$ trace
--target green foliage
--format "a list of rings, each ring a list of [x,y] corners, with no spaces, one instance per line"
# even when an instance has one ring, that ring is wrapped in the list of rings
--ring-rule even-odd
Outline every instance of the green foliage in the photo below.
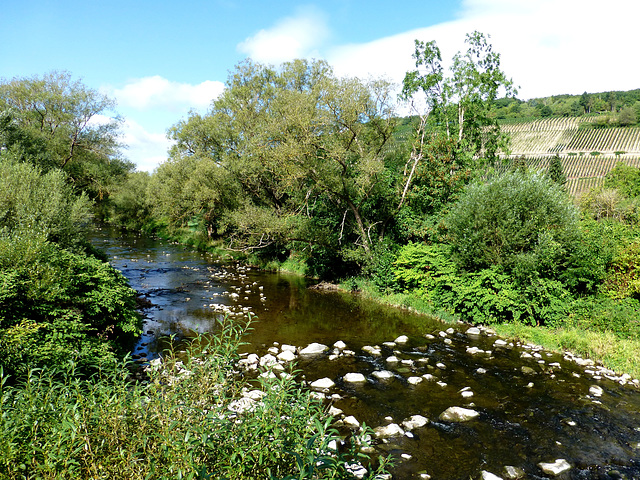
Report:
[[[110,365],[86,380],[80,380],[71,362],[56,369],[31,370],[25,382],[9,387],[4,376],[0,379],[0,477],[10,479],[28,478],[165,479],[183,478],[328,479],[353,479],[347,467],[355,463],[369,464],[369,457],[359,450],[368,444],[369,428],[349,440],[341,453],[332,450],[331,441],[341,442],[319,402],[297,384],[292,375],[264,379],[250,384],[235,373],[242,331],[226,322],[213,339],[198,338],[184,358],[167,351],[160,367],[148,370],[148,382],[130,382],[127,367],[121,364]],[[260,401],[240,401],[245,387],[262,391]],[[371,468],[370,478],[383,473],[389,460],[381,459],[380,466]],[[239,408],[243,402],[252,404],[245,409]]]
[[[622,162],[618,162],[614,168],[605,176],[605,180],[604,187],[610,189],[615,189],[623,196],[628,198],[640,196],[640,169],[635,167],[629,166]]]
[[[151,176],[146,172],[133,172],[128,174],[122,183],[114,188],[109,198],[108,209],[107,215],[110,222],[126,229],[135,230],[142,230],[147,226],[150,221],[151,213],[151,208],[147,194],[147,190]]]
[[[119,344],[140,330],[140,320],[135,310],[135,293],[128,285],[124,277],[107,263],[94,257],[71,252],[38,236],[23,233],[0,237],[0,358],[6,373],[23,374],[29,368],[44,365],[59,365],[71,359],[84,368],[102,360],[107,361],[117,353]]]
[[[121,119],[108,116],[115,104],[105,96],[84,86],[80,81],[74,81],[68,72],[51,72],[40,77],[18,78],[7,81],[0,81],[0,144],[12,155],[20,160],[38,165],[45,171],[52,169],[63,169],[72,180],[77,192],[84,191],[93,199],[101,199],[108,194],[110,186],[114,180],[134,168],[132,164],[120,158],[118,138]]]
[[[471,271],[495,265],[501,265],[511,271],[517,270],[524,262],[546,268],[558,262],[562,263],[569,247],[575,240],[577,229],[578,215],[569,198],[562,188],[538,174],[510,172],[484,183],[470,185],[458,202],[451,210],[446,219],[447,232],[456,258],[463,267]]]
[[[551,159],[546,173],[547,175],[552,181],[561,186],[565,185],[567,183],[567,179],[563,169],[561,160],[558,155],[554,155]]]
[[[623,298],[632,297],[636,299],[640,299],[640,240],[637,239],[620,249],[614,257],[608,270],[606,279],[602,287],[605,294],[610,297],[619,299]]]
[[[465,43],[469,46],[466,52],[458,52],[453,58],[450,77],[445,75],[440,50],[434,41],[426,42],[416,40],[414,55],[416,70],[407,72],[403,81],[402,96],[408,100],[420,92],[426,99],[426,111],[432,127],[444,130],[446,136],[456,140],[459,151],[468,153],[471,157],[480,156],[491,162],[496,161],[498,151],[506,146],[505,138],[501,133],[496,120],[490,113],[490,107],[502,90],[508,96],[515,94],[513,83],[500,68],[500,55],[494,52],[485,35],[476,31],[466,35]],[[422,132],[417,135],[422,138]]]
[[[78,244],[81,240],[81,228],[88,218],[90,202],[85,195],[75,196],[67,182],[67,176],[57,169],[44,174],[39,168],[25,163],[16,163],[0,155],[0,191],[4,193],[0,197],[0,235],[16,232],[28,233],[37,236],[42,235],[48,240],[70,247]]]

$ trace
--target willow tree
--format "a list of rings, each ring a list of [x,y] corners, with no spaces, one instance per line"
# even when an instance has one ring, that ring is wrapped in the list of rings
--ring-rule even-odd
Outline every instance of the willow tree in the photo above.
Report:
[[[171,128],[170,136],[175,142],[170,161],[205,163],[225,171],[224,179],[228,187],[240,189],[236,206],[220,210],[233,248],[253,249],[296,242],[337,250],[350,248],[368,253],[383,233],[383,225],[391,210],[382,200],[390,186],[385,156],[393,128],[391,85],[382,81],[363,81],[351,78],[337,78],[325,62],[297,60],[276,68],[246,61],[238,65],[230,75],[225,90],[204,116],[195,114]]]
[[[108,186],[114,179],[133,169],[133,164],[121,159],[119,138],[121,119],[111,113],[116,103],[104,95],[86,86],[79,80],[73,80],[69,72],[50,72],[41,77],[17,78],[10,80],[0,80],[0,113],[3,119],[0,123],[0,134],[4,148],[11,150],[22,160],[36,164],[45,170],[60,169],[66,172],[78,190],[84,190],[98,198],[108,193]]]

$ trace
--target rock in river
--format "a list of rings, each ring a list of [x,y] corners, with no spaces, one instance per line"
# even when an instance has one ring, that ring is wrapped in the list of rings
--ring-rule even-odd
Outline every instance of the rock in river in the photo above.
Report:
[[[329,378],[326,377],[315,381],[310,384],[311,388],[318,390],[326,390],[333,387],[336,384]]]
[[[463,422],[471,420],[478,416],[480,412],[473,410],[460,407],[450,407],[441,414],[439,418],[444,421]]]
[[[360,373],[348,373],[344,375],[343,380],[348,383],[365,383],[366,379],[364,375]]]
[[[556,476],[570,469],[571,469],[571,465],[564,459],[558,459],[552,463],[547,463],[541,462],[537,465],[547,474]]]
[[[312,343],[300,351],[300,355],[316,355],[321,354],[329,349],[327,346],[319,343]]]

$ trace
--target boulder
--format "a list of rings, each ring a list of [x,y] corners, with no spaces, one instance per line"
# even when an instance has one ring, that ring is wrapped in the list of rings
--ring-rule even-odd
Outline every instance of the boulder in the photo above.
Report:
[[[366,379],[364,375],[360,373],[348,373],[344,375],[343,380],[348,383],[365,383]]]
[[[289,362],[293,361],[296,357],[295,353],[289,350],[283,350],[282,352],[277,355],[277,359],[284,362]]]
[[[316,355],[321,354],[328,350],[330,348],[325,345],[318,343],[312,343],[300,351],[300,355]]]
[[[429,422],[427,418],[423,416],[419,415],[414,415],[406,419],[402,422],[402,426],[408,431],[425,426]]]
[[[343,341],[339,340],[340,341],[336,341],[333,345],[334,348],[340,351],[346,349],[346,345]]]
[[[402,428],[398,425],[394,423],[385,426],[381,426],[374,429],[375,435],[379,438],[385,438],[397,436],[403,436],[404,432]]]
[[[373,376],[379,380],[388,380],[394,377],[393,373],[390,372],[386,370],[381,370],[383,371],[376,371],[372,372],[372,376]]]
[[[541,462],[537,465],[547,474],[557,476],[566,471],[571,470],[571,465],[564,459],[558,459],[551,463],[547,463]]]
[[[481,334],[481,332],[479,328],[475,327],[469,327],[471,328],[467,329],[466,334],[470,336],[477,336]]]
[[[481,479],[484,480],[503,480],[502,478],[490,472],[482,470]]]
[[[454,407],[449,408],[442,413],[439,418],[444,421],[459,422],[464,422],[469,421],[477,417],[480,414],[477,411],[460,407]]]
[[[353,416],[348,416],[343,419],[343,424],[346,426],[350,428],[359,428],[360,426],[360,422]]]
[[[310,384],[311,388],[319,390],[326,390],[333,387],[336,384],[330,378],[324,377],[326,378],[319,379],[315,381]]]
[[[594,385],[589,388],[589,393],[594,396],[597,397],[601,397],[604,392],[602,388],[600,386]]]

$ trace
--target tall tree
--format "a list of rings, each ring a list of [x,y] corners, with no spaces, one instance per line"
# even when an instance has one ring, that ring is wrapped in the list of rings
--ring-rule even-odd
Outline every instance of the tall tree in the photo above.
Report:
[[[326,62],[295,60],[278,69],[247,61],[241,63],[229,77],[226,90],[213,104],[207,116],[193,115],[173,128],[169,134],[176,143],[171,153],[171,163],[192,162],[207,163],[225,171],[224,182],[237,186],[242,193],[237,204],[226,211],[226,233],[231,235],[237,248],[258,248],[295,241],[321,246],[337,251],[348,247],[370,253],[372,246],[384,232],[385,221],[391,211],[384,193],[389,187],[389,176],[386,167],[386,148],[392,137],[393,125],[391,87],[387,82],[336,78]],[[209,177],[218,170],[209,167]]]
[[[18,78],[8,81],[0,81],[0,111],[5,119],[3,140],[7,149],[18,149],[22,158],[38,165],[46,170],[57,168],[64,170],[78,189],[87,191],[94,197],[99,198],[107,193],[109,183],[112,179],[132,169],[133,165],[120,157],[119,131],[122,119],[108,115],[115,106],[115,102],[94,90],[88,88],[78,80],[73,80],[68,72],[51,72],[40,77]]]
[[[490,113],[491,105],[501,92],[508,96],[513,96],[516,92],[512,82],[500,68],[500,56],[487,41],[489,37],[476,31],[467,35],[465,42],[468,46],[467,52],[459,52],[454,56],[450,70],[450,75],[445,75],[440,50],[434,41],[424,43],[416,39],[414,55],[416,69],[406,73],[403,83],[402,97],[415,103],[418,98],[425,99],[425,109],[419,109],[424,119],[418,131],[418,138],[422,138],[421,128],[436,128],[443,129],[448,137],[455,136],[460,150],[465,150],[472,156],[479,156],[491,162],[495,160],[499,149],[506,146],[506,138],[501,134],[497,121]]]

